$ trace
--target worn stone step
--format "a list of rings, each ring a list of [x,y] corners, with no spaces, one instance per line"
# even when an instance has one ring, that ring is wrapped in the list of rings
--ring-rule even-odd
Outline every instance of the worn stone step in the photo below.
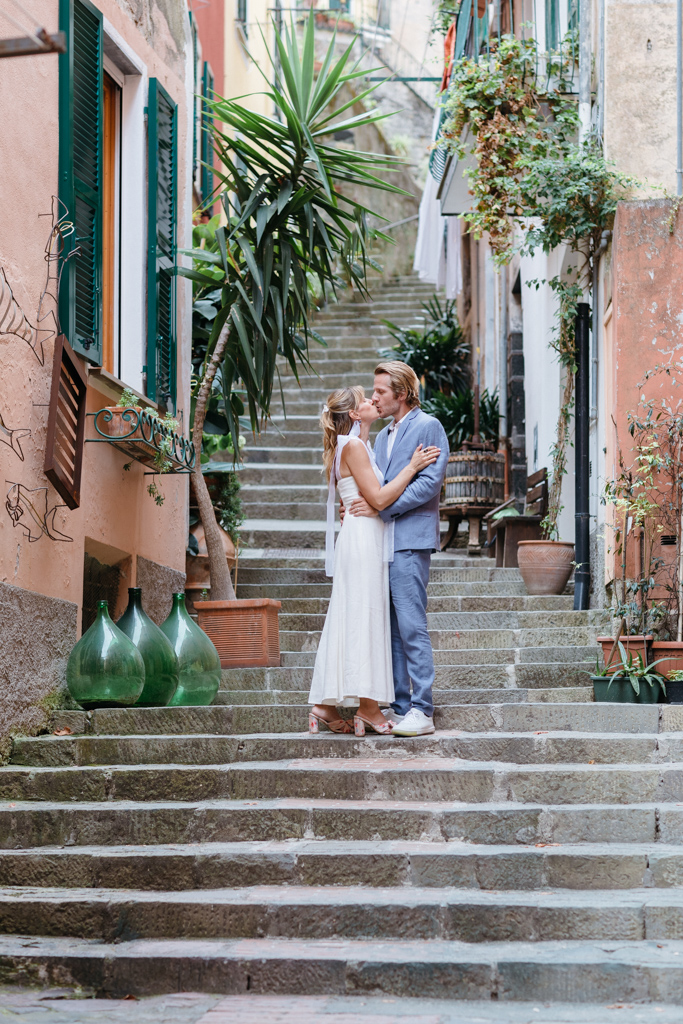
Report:
[[[291,466],[295,467],[291,472],[298,472],[298,465],[310,465],[322,470],[322,462],[320,437],[316,446],[304,447],[285,445],[274,447],[261,444],[250,446],[245,456],[245,467],[242,472],[247,472],[253,465],[264,463],[278,464],[282,466]],[[294,482],[292,477],[289,482]]]
[[[597,648],[594,644],[581,647],[476,648],[444,649],[434,649],[434,665],[457,667],[476,663],[481,666],[488,665],[506,665],[514,667],[515,673],[523,669],[527,677],[522,686],[533,686],[537,670],[539,675],[550,672],[555,668],[573,667],[588,674],[584,677],[588,686],[588,677],[595,668]],[[283,648],[281,655],[282,667],[312,667],[315,662],[318,634],[293,634],[297,636],[313,636],[315,640],[308,643],[302,642],[300,649],[292,651]],[[544,687],[551,684],[544,681],[536,684]],[[576,681],[571,681],[568,685],[577,685]]]
[[[506,689],[501,686],[495,689],[458,689],[446,690],[435,687],[433,694],[436,706],[449,703],[513,703],[524,702],[532,698],[534,702],[562,703],[591,702],[593,693],[588,686],[562,687],[529,690],[523,689]],[[308,683],[305,689],[282,690],[278,689],[220,689],[217,694],[213,704],[245,704],[256,705],[307,704],[310,686]]]
[[[0,890],[0,933],[78,937],[111,942],[128,938],[215,939],[232,938],[353,939],[481,942],[608,941],[660,941],[683,939],[683,895],[676,890],[632,889],[626,894],[618,890],[543,892],[522,891],[486,892],[479,889],[404,887],[398,898],[394,887],[255,885],[247,887],[164,892],[116,888],[4,887]]]
[[[625,804],[675,801],[683,795],[683,764],[639,764],[637,771],[625,764],[529,764],[522,766],[491,762],[457,761],[447,757],[410,755],[392,758],[368,743],[366,756],[353,758],[325,757],[210,764],[145,764],[41,768],[10,765],[0,770],[0,801],[53,800],[161,800],[270,799],[296,796],[317,799],[420,801],[425,799],[470,803],[505,802],[537,804],[551,794],[554,804]]]
[[[523,691],[494,691],[497,700],[487,703],[468,701],[460,705],[451,701],[436,709],[437,733],[404,741],[416,744],[416,749],[426,750],[432,742],[438,742],[443,729],[482,733],[551,731],[594,734],[599,733],[659,736],[673,741],[683,735],[683,707],[675,705],[618,705],[605,703],[567,704],[526,703],[522,700],[497,702],[498,695],[525,693]],[[208,707],[141,708],[99,709],[90,713],[66,711],[55,712],[51,718],[51,734],[34,737],[15,736],[14,749],[69,742],[77,736],[193,736],[223,736],[291,732],[308,710],[307,706],[259,709],[249,706],[212,705]],[[368,732],[364,742],[378,743],[390,749],[400,737],[382,737]],[[349,742],[349,737],[340,736],[334,738],[341,743]],[[71,734],[55,735],[65,729],[71,729]],[[458,691],[444,691],[449,698]],[[314,745],[322,737],[311,737]]]
[[[554,615],[558,612],[574,616],[588,616],[587,612],[572,612],[572,597],[560,597],[552,601],[542,597],[512,596],[471,597],[456,595],[445,597],[434,595],[431,588],[429,592],[428,613],[445,612],[476,613],[484,616],[493,612],[530,612]],[[290,614],[326,614],[331,593],[331,584],[297,586],[252,584],[242,583],[242,597],[271,597],[281,600],[283,612]],[[577,618],[575,623],[587,622],[586,618]],[[485,624],[486,619],[478,620],[481,624]]]
[[[536,635],[540,629],[544,632],[564,629],[581,630],[580,636],[585,636],[584,626],[597,630],[601,623],[601,614],[588,611],[545,610],[521,611],[512,610],[490,611],[439,611],[428,608],[427,622],[431,632],[459,632],[463,634],[495,631],[506,637],[512,631],[518,631],[524,636],[527,632]],[[300,614],[281,611],[279,618],[281,631],[311,631],[322,630],[325,619],[325,612]]]
[[[430,638],[434,651],[460,651],[476,649],[550,648],[555,649],[559,646],[573,651],[587,647],[596,652],[593,646],[597,635],[597,629],[587,626],[583,627],[508,629],[446,629],[430,628]],[[316,651],[322,630],[322,621],[319,629],[303,630],[290,630],[280,627],[280,645],[282,651]]]
[[[211,843],[144,846],[49,847],[0,851],[0,874],[3,886],[56,886],[64,888],[123,889],[162,891],[197,890],[259,885],[407,887],[529,891],[534,889],[621,890],[633,888],[679,889],[683,883],[683,851],[680,846],[651,843],[592,843],[558,846],[473,845],[461,842],[293,840],[259,842]]]
[[[277,558],[275,562],[267,558],[255,557],[241,557],[240,572],[244,582],[276,584],[331,583],[324,570],[324,558],[313,552],[306,560]],[[434,555],[432,562],[430,588],[435,584],[457,584],[452,591],[457,594],[463,585],[487,587],[491,589],[477,592],[497,594],[496,584],[523,584],[517,570],[496,569],[482,566],[480,561],[476,567],[440,564],[447,561],[455,563],[463,560]],[[462,593],[472,593],[468,590]]]
[[[683,761],[683,735],[673,733],[664,740],[655,735],[644,735],[537,731],[537,735],[500,732],[495,735],[470,731],[464,734],[441,729],[436,736],[412,738],[335,736],[326,730],[314,738],[302,733],[239,735],[103,735],[95,736],[16,738],[10,764],[35,767],[123,765],[212,765],[297,759],[385,757],[388,768],[403,758],[426,756],[494,764],[543,765],[591,764],[600,765],[626,765],[677,764]],[[306,723],[305,709],[299,708],[300,728]]]
[[[317,487],[324,483],[321,458],[304,464],[296,463],[287,464],[250,461],[246,463],[240,474],[240,480],[246,485],[255,485],[272,487],[279,486],[296,486]]]
[[[426,796],[418,801],[318,799],[299,794],[295,797],[264,799],[113,800],[91,800],[84,790],[78,800],[0,801],[0,849],[25,849],[29,847],[98,845],[265,841],[310,838],[336,840],[414,840],[438,842],[458,841],[476,844],[548,845],[574,843],[660,843],[674,845],[683,843],[683,805],[679,802],[624,804],[522,804],[509,801],[463,804],[442,802]],[[548,786],[542,796],[549,797]]]
[[[103,943],[92,940],[42,937],[29,944],[19,936],[0,937],[0,968],[5,982],[25,982],[26,978],[40,978],[44,985],[75,985],[110,995],[149,995],[172,992],[270,993],[385,994],[394,998],[413,996],[418,986],[421,997],[509,1001],[534,1000],[548,1002],[570,998],[579,1003],[660,1002],[680,1005],[683,1001],[682,941],[605,943],[576,941],[519,943],[479,943],[399,941],[270,939],[230,940],[169,940],[135,939],[121,943]]]
[[[242,509],[248,523],[257,520],[267,520],[270,516],[274,519],[285,519],[290,522],[301,520],[311,521],[316,520],[322,528],[326,519],[326,505],[321,501],[307,501],[303,499],[299,501],[288,501],[264,502],[251,500],[251,496],[245,496],[242,501]]]

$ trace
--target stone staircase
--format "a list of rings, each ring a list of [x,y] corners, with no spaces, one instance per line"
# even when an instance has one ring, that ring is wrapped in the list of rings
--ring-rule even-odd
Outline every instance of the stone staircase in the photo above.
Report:
[[[68,985],[113,995],[175,992],[361,994],[511,1001],[683,1004],[683,708],[591,704],[587,673],[595,659],[599,613],[571,611],[571,597],[528,598],[518,574],[450,551],[433,556],[428,615],[436,656],[436,735],[422,738],[307,736],[305,702],[330,589],[321,558],[324,489],[319,472],[318,410],[329,387],[343,379],[370,383],[379,316],[415,318],[420,289],[408,280],[381,289],[372,308],[347,304],[326,315],[329,347],[317,360],[325,383],[306,380],[301,392],[288,384],[289,420],[251,455],[243,477],[252,546],[240,560],[238,595],[281,598],[281,667],[226,671],[216,705],[206,708],[109,710],[55,713],[51,735],[15,739],[11,762],[0,770],[0,981]]]

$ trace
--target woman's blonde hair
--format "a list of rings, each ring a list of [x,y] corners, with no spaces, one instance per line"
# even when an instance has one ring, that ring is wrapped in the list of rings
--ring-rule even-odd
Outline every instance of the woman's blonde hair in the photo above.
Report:
[[[350,416],[350,412],[356,410],[365,397],[364,389],[358,385],[336,389],[328,397],[320,420],[323,433],[323,462],[328,482],[332,471],[337,445],[337,436],[349,434],[354,422]]]
[[[400,393],[405,393],[405,401],[409,408],[420,407],[419,390],[419,380],[414,370],[404,362],[398,361],[387,361],[379,364],[375,369],[375,375],[384,374],[389,376],[391,389],[395,397],[399,397]]]

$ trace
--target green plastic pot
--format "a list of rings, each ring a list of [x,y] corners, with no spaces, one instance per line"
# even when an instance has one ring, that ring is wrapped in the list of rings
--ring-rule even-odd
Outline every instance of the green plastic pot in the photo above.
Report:
[[[642,684],[640,688],[640,693],[636,694],[627,676],[592,676],[594,695],[595,702],[605,702],[639,704],[649,704],[664,703],[666,699],[661,687]]]

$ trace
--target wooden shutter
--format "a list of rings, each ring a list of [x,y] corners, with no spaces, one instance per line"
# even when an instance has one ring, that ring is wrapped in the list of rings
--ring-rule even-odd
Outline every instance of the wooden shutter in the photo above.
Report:
[[[148,331],[147,394],[152,400],[175,407],[176,389],[175,270],[177,201],[177,107],[156,79],[150,79],[148,117],[149,164],[148,273]]]
[[[202,203],[206,203],[213,191],[213,173],[211,169],[213,165],[213,118],[207,105],[206,100],[213,98],[214,77],[207,62],[204,61],[202,79],[202,113],[201,136],[201,193]]]
[[[71,510],[80,506],[80,487],[85,426],[87,381],[76,360],[72,349],[63,335],[59,335],[55,342],[44,468],[45,475]]]
[[[67,52],[60,56],[59,105],[59,196],[66,207],[76,230],[66,240],[59,298],[61,328],[75,350],[93,363],[101,364],[102,271],[102,13],[85,0],[60,0],[60,24],[67,37]]]

